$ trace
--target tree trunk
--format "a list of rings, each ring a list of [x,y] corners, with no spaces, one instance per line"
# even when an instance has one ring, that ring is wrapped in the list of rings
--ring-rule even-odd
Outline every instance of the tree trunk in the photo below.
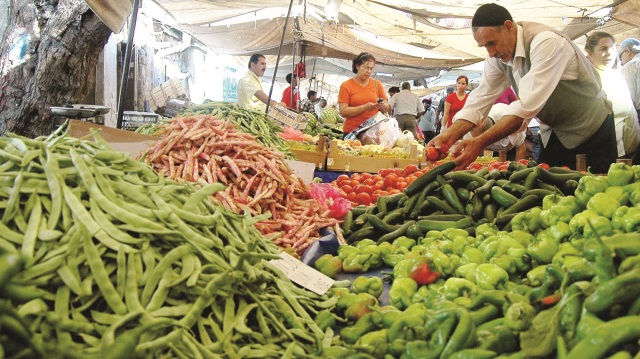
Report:
[[[52,118],[49,107],[77,103],[86,103],[88,94],[92,93],[96,79],[96,65],[101,52],[111,33],[107,26],[94,14],[83,0],[11,0],[9,6],[9,22],[0,45],[0,136],[10,132],[30,137],[50,134],[52,127]]]

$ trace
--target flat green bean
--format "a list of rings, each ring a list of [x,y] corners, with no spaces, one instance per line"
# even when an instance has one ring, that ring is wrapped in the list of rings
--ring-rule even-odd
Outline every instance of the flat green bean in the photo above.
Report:
[[[114,312],[115,313],[123,315],[127,313],[127,308],[111,282],[99,254],[97,249],[90,236],[84,236],[83,244],[83,248],[87,258],[87,263],[88,263],[97,285],[104,297],[105,301]]]

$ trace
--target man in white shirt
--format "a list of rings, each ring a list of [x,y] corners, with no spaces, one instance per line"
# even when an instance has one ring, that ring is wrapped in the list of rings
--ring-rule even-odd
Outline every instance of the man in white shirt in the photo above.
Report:
[[[464,135],[463,139],[469,139],[478,136],[487,131],[503,118],[505,116],[509,114],[509,105],[502,103],[495,103],[492,107],[487,117],[480,122],[470,131]],[[487,146],[487,150],[495,151],[498,152],[503,150],[508,151],[515,147],[522,145],[524,143],[526,135],[526,128],[513,133]]]
[[[393,109],[393,113],[397,121],[401,131],[409,131],[413,134],[414,138],[417,138],[416,133],[416,126],[417,118],[424,113],[425,109],[419,97],[411,92],[411,88],[409,82],[402,82],[402,91],[394,95],[391,98],[388,103],[390,108]]]
[[[520,99],[511,103],[507,114],[491,128],[477,137],[462,141],[456,146],[455,161],[458,169],[464,169],[482,153],[487,146],[527,126],[529,120],[535,117],[541,122],[540,136],[542,141],[542,149],[538,160],[553,166],[568,166],[575,169],[577,154],[585,154],[587,163],[593,173],[606,173],[611,163],[615,162],[617,152],[611,104],[602,90],[599,75],[580,49],[565,35],[545,25],[529,22],[515,23],[506,9],[496,4],[484,4],[478,8],[472,20],[472,32],[478,46],[485,47],[488,53],[479,87],[471,92],[464,107],[456,115],[452,126],[430,142],[427,147],[439,148],[443,143],[450,147],[486,116],[496,100],[510,84]]]
[[[640,40],[634,38],[630,38],[622,41],[620,45],[620,58],[622,66],[621,71],[628,85],[635,108],[638,113],[638,117],[640,118]]]
[[[238,83],[238,89],[237,102],[239,106],[245,108],[262,112],[265,112],[268,99],[268,95],[263,91],[261,82],[259,77],[263,76],[266,69],[266,58],[261,54],[253,54],[250,58],[248,65],[249,71],[241,77]],[[271,99],[270,106],[275,106],[278,104]]]

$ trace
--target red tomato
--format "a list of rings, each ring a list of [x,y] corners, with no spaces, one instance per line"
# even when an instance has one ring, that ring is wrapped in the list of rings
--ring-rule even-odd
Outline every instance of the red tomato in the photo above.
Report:
[[[355,202],[357,198],[357,194],[355,192],[351,192],[349,193],[348,193],[346,198],[351,201],[354,202]]]
[[[375,193],[371,194],[371,203],[376,203],[379,197],[380,197],[380,193],[373,192]]]
[[[370,194],[362,192],[357,194],[356,200],[359,204],[367,206],[367,205],[371,204],[371,198]]]
[[[364,172],[360,174],[360,179],[362,180],[366,180],[372,177],[372,174],[365,172]]]
[[[373,191],[372,187],[364,185],[361,185],[356,188],[355,187],[355,192],[359,194],[362,193],[364,193],[371,194]]]
[[[399,168],[395,168],[397,169],[394,169],[394,173],[399,177],[405,176],[404,175],[404,169]]]
[[[385,177],[389,174],[393,172],[393,169],[386,168],[384,169],[380,169],[378,172],[378,173],[381,177]]]
[[[378,175],[375,175],[370,178],[373,179],[375,183],[380,182],[378,181],[383,181],[384,178],[382,176]]]
[[[354,179],[350,180],[348,184],[355,189],[356,187],[360,185],[360,182],[356,180],[352,180]]]
[[[406,177],[405,181],[409,184],[418,178],[414,175],[412,175],[407,177]]]
[[[390,195],[400,193],[401,191],[396,188],[392,188],[392,189],[388,191],[389,196]]]
[[[341,190],[348,194],[354,191],[353,187],[349,185],[345,185],[339,188],[341,189]]]
[[[503,164],[498,167],[498,168],[500,171],[504,170],[508,170],[509,165],[507,164]]]
[[[380,184],[374,184],[372,187],[372,189],[375,193],[375,191],[379,191],[383,189],[384,188],[381,180],[379,183]]]
[[[416,165],[410,164],[406,166],[405,165],[404,172],[404,176],[407,176],[412,174],[418,171],[418,167]]]
[[[397,180],[397,177],[394,175],[390,175],[386,177],[385,178],[383,182],[383,187],[386,188],[390,188],[388,187],[395,188]]]
[[[529,160],[527,159],[521,159],[517,161],[520,164],[527,166],[529,162]]]
[[[548,169],[551,167],[546,163],[541,163],[537,165],[542,168],[549,170]]]
[[[449,145],[445,144],[447,143],[442,143],[439,151],[442,154],[446,154],[449,150]]]
[[[375,182],[372,178],[369,178],[364,180],[364,184],[368,186],[372,186],[376,183]]]
[[[434,147],[428,147],[427,150],[426,156],[428,161],[435,161],[439,159],[440,154],[438,150]]]
[[[408,185],[408,183],[404,181],[401,181],[397,183],[396,188],[401,191],[405,189]]]
[[[338,183],[345,180],[349,180],[350,179],[349,176],[348,176],[344,174],[340,175],[336,178],[336,180]]]

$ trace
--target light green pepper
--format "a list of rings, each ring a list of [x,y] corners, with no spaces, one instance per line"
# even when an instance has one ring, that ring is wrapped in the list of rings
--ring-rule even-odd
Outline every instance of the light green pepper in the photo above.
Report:
[[[615,210],[621,206],[620,202],[611,196],[604,193],[596,193],[588,202],[586,208],[601,216],[611,219]]]
[[[501,268],[496,265],[488,263],[478,265],[476,269],[476,278],[475,282],[478,287],[482,289],[488,290],[495,289],[503,289],[507,283],[509,279],[509,274],[505,270]]]

